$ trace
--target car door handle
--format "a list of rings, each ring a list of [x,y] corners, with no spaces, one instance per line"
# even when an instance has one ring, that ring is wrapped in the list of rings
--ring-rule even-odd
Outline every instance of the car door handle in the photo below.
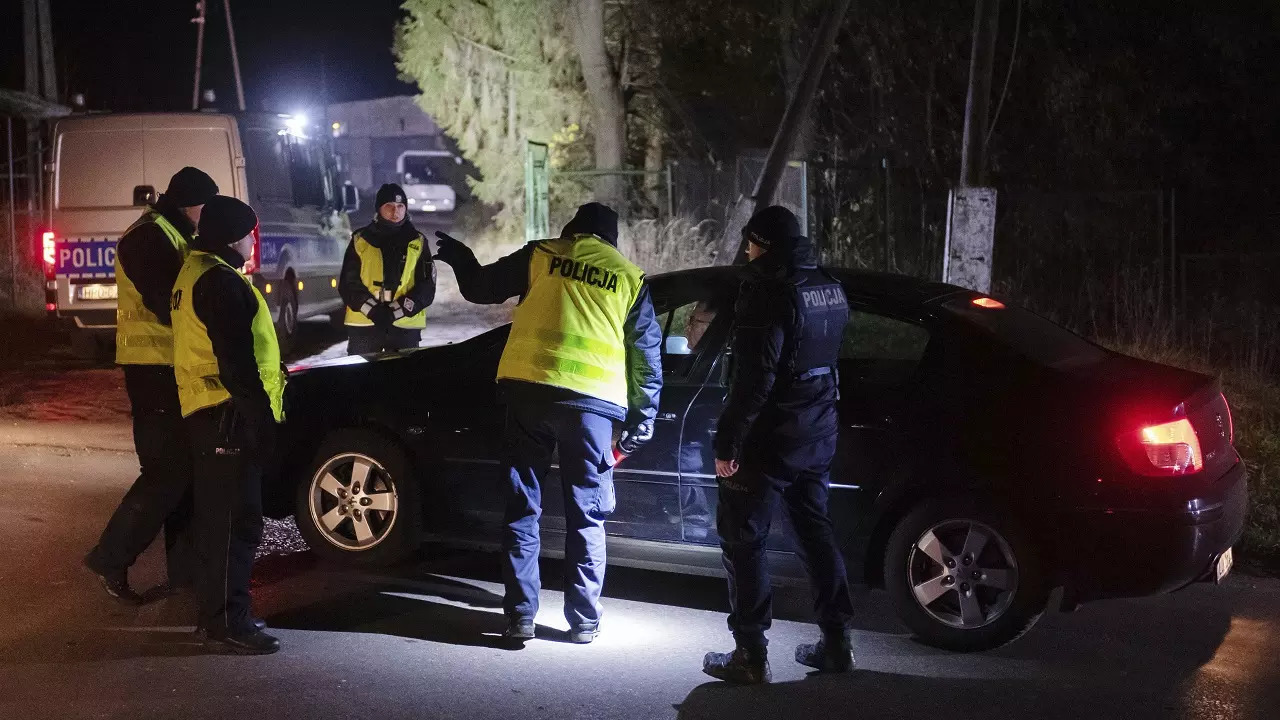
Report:
[[[665,413],[659,413],[656,418],[657,420],[662,421],[676,421],[678,417],[677,413],[671,412]]]

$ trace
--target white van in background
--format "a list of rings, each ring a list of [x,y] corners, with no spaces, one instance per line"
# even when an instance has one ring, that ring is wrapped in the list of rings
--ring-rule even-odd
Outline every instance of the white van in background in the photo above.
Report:
[[[335,188],[326,133],[311,130],[304,118],[263,114],[91,114],[60,120],[54,128],[50,224],[42,236],[47,305],[53,318],[70,326],[74,343],[83,347],[87,339],[108,350],[114,341],[116,298],[114,263],[116,241],[167,185],[169,178],[183,166],[195,166],[210,175],[224,193],[249,203],[259,215],[254,251],[244,267],[270,306],[282,348],[292,345],[300,318],[340,313],[343,305],[335,287],[351,229],[347,215],[358,201],[353,187]]]
[[[456,208],[456,192],[448,182],[450,166],[462,164],[462,159],[447,151],[409,150],[402,153],[397,160],[397,173],[400,178],[400,183],[406,194],[409,214],[451,214]]]

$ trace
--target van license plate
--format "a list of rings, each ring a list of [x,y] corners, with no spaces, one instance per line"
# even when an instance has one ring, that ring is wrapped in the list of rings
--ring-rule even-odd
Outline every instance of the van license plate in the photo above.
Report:
[[[1229,547],[1218,559],[1216,565],[1216,582],[1221,583],[1224,578],[1229,574],[1233,566],[1233,551]]]
[[[76,296],[77,300],[93,301],[116,300],[118,297],[118,287],[114,284],[92,284],[88,285],[80,285],[76,287]]]

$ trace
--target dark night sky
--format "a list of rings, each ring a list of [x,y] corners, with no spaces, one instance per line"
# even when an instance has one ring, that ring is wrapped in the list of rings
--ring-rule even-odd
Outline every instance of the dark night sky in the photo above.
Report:
[[[317,106],[321,101],[321,61],[323,57],[329,99],[339,101],[412,93],[415,87],[398,82],[390,49],[394,26],[401,14],[397,0],[231,0],[248,110],[285,111]],[[196,40],[194,0],[50,0],[60,93],[84,92],[91,110],[189,110]],[[222,0],[209,0],[202,86],[216,89],[220,106],[231,108],[235,99]],[[0,87],[21,88],[23,84],[21,0],[0,1]]]

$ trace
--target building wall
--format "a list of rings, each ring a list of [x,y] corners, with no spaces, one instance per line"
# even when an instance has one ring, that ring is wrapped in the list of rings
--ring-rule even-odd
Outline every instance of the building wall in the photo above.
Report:
[[[329,122],[340,124],[334,139],[334,149],[342,159],[341,179],[352,183],[359,190],[363,202],[371,203],[378,187],[385,183],[401,181],[396,168],[399,155],[408,150],[446,150],[445,140],[438,126],[414,101],[413,96],[395,96],[371,100],[332,104],[328,109]]]
[[[430,116],[417,106],[412,96],[395,96],[379,99],[332,104],[328,107],[329,121],[341,123],[340,136],[370,138],[425,136],[439,137],[441,132]]]

